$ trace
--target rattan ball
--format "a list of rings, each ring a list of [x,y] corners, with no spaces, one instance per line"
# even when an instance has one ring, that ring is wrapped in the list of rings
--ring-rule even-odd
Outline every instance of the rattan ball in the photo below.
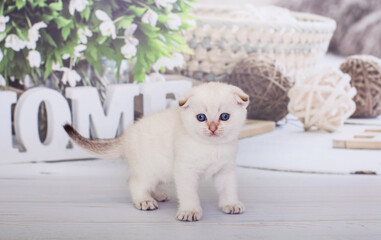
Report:
[[[289,100],[287,93],[292,84],[291,78],[286,75],[284,69],[277,61],[263,56],[255,55],[251,55],[237,64],[229,78],[228,82],[239,87],[247,93],[250,97],[250,104],[248,107],[248,118],[254,119],[278,121],[285,117],[288,112],[287,107]]]
[[[354,99],[356,106],[356,110],[352,116],[352,117],[365,118],[372,118],[376,117],[381,114],[381,60],[375,57],[367,55],[355,55],[348,58],[341,64],[340,69],[351,76],[351,85],[357,89],[357,93]]]
[[[331,132],[338,130],[343,125],[345,120],[351,116],[355,110],[355,103],[352,99],[356,94],[356,89],[350,85],[350,76],[341,72],[340,70],[327,68],[329,69],[310,71],[303,76],[299,77],[295,85],[289,90],[288,95],[290,98],[290,102],[288,108],[290,113],[297,117],[303,124],[306,131],[307,131],[314,127]]]

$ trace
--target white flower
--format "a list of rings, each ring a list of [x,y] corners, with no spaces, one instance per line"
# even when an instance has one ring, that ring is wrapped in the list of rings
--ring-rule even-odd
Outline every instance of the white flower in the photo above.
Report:
[[[24,85],[26,89],[30,88],[34,86],[34,83],[31,77],[29,76],[31,75],[25,75],[23,83],[25,83],[22,85]]]
[[[197,24],[198,23],[194,20],[190,20],[186,21],[187,24],[193,27],[195,27]]]
[[[87,37],[92,37],[93,33],[90,31],[88,27],[84,27],[86,28],[82,28],[78,29],[78,34],[80,42],[80,43],[87,44],[88,40],[87,41]]]
[[[5,42],[5,47],[7,48],[11,48],[15,51],[19,51],[24,48],[25,48],[26,44],[26,41],[22,41],[17,35],[14,34],[10,34],[6,37]]]
[[[47,27],[46,23],[45,23],[41,21],[33,25],[28,31],[28,35],[29,41],[27,42],[26,43],[27,48],[30,49],[35,49],[36,47],[36,43],[40,37],[39,31],[41,28],[45,28]]]
[[[172,12],[173,9],[173,5],[169,3],[170,4],[167,4],[166,8],[168,12]]]
[[[134,57],[136,55],[137,49],[135,45],[128,43],[127,43],[121,48],[121,52],[124,56],[124,57],[128,59]]]
[[[100,26],[100,30],[103,36],[111,36],[113,40],[114,39],[116,38],[115,26],[113,22],[111,21],[104,21],[106,22],[102,22]]]
[[[149,24],[154,27],[155,27],[158,19],[158,14],[154,11],[150,9],[148,9],[146,13],[143,15],[142,20],[143,23]]]
[[[172,4],[176,2],[178,0],[154,0],[155,3],[158,8],[162,7],[166,8],[167,7],[171,8]]]
[[[125,36],[129,36],[133,35],[137,28],[137,24],[134,23],[130,25],[125,31]]]
[[[134,37],[133,36],[133,35],[137,28],[137,25],[135,24],[131,24],[130,27],[125,30],[125,45],[121,48],[121,52],[124,56],[124,57],[128,59],[134,57],[136,54],[137,50],[136,46],[139,44],[139,40]]]
[[[89,3],[88,0],[70,0],[69,7],[69,11],[71,15],[74,15],[75,11],[82,12],[86,7]]]
[[[9,16],[0,16],[0,32],[4,32],[6,28],[6,24],[9,20]]]
[[[77,58],[81,57],[82,56],[82,52],[87,49],[87,46],[83,44],[80,44],[74,47],[74,55],[72,61],[73,64],[75,65]],[[65,60],[66,60],[72,57],[69,53],[66,53],[62,55],[62,59]],[[55,68],[59,69],[59,66],[60,65],[57,65],[58,67]]]
[[[174,65],[173,61],[170,58],[166,57],[162,57],[160,58],[159,58],[157,62],[152,66],[155,71],[159,71],[162,67],[164,67],[169,70],[173,70],[175,66]]]
[[[181,25],[182,23],[180,17],[178,15],[171,13],[166,16],[170,19],[166,22],[168,26],[168,27],[173,30],[177,30]]]
[[[57,71],[62,71],[61,65],[59,63],[55,62],[53,62],[52,65],[52,70]]]
[[[41,63],[41,56],[39,52],[35,50],[32,50],[31,52],[30,50],[27,58],[29,62],[30,67],[40,67]]]
[[[87,46],[82,44],[80,44],[75,47],[74,48],[74,57],[73,64],[75,64],[77,59],[78,58],[82,56],[82,53],[85,49],[86,51]]]
[[[166,65],[167,61],[168,58],[166,57],[160,57],[152,66],[153,70],[156,72],[160,71],[160,68]]]
[[[100,10],[96,10],[96,12],[95,13],[97,18],[101,21],[111,21],[111,19],[104,11]]]
[[[133,37],[129,37],[131,38],[126,38],[125,41],[126,44],[131,44],[135,46],[137,46],[139,44],[139,40]]]
[[[74,53],[75,57],[80,57],[82,52],[85,50],[86,50],[87,46],[82,44],[77,45],[74,49]]]
[[[66,53],[62,55],[62,59],[65,60],[69,59],[70,58],[70,54]]]
[[[4,86],[6,86],[6,82],[3,76],[0,74],[0,86],[6,87]]]
[[[155,72],[147,76],[147,74],[144,81],[146,83],[162,82],[165,82],[166,81],[163,75],[159,73]]]
[[[65,84],[70,83],[68,84],[72,87],[75,87],[77,82],[81,80],[81,78],[79,74],[74,70],[65,67],[61,69],[64,73],[63,72],[63,76],[61,80],[62,83]]]
[[[3,58],[3,54],[1,48],[0,49],[0,62],[1,62]]]
[[[183,66],[184,62],[184,58],[182,54],[178,53],[174,53],[172,54],[173,60],[175,67],[179,67]]]
[[[116,38],[116,29],[114,24],[110,17],[103,11],[101,10],[97,10],[95,13],[97,18],[102,22],[99,27],[102,35],[105,36],[111,36],[113,40],[114,39]]]
[[[173,70],[176,67],[181,67],[184,63],[184,59],[182,55],[178,53],[174,53],[172,56],[172,59],[166,57],[162,57],[157,60],[157,62],[152,65],[153,70],[156,72],[157,72],[163,67],[164,67],[169,70]]]
[[[35,49],[36,47],[36,42],[32,41],[25,41],[25,44],[28,49]]]
[[[131,44],[135,46],[137,46],[139,44],[139,40],[134,37],[133,35],[137,28],[137,25],[135,24],[131,24],[129,28],[126,29],[124,34],[125,36],[125,43],[127,44]]]

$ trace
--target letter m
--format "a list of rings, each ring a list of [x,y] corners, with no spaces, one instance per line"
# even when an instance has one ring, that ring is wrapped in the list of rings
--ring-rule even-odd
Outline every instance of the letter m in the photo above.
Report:
[[[72,120],[73,126],[79,133],[85,137],[90,137],[90,131],[93,138],[113,138],[117,135],[118,131],[123,130],[133,123],[134,119],[134,97],[139,95],[139,86],[133,84],[109,85],[106,92],[106,99],[103,107],[102,105],[96,88],[92,87],[84,87],[66,88],[66,97],[71,99],[72,115]]]

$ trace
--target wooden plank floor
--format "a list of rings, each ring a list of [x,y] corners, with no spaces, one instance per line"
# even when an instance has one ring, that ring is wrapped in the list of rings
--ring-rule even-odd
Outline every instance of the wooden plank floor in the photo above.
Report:
[[[377,176],[337,175],[325,175],[277,172],[238,168],[239,188],[241,199],[247,207],[244,214],[231,216],[220,212],[216,206],[217,198],[212,182],[208,181],[201,182],[200,192],[204,213],[202,221],[194,223],[184,223],[175,220],[176,204],[173,184],[167,187],[173,198],[169,202],[161,203],[157,211],[144,212],[134,209],[129,198],[126,184],[127,174],[123,160],[95,160],[89,161],[4,165],[0,165],[0,239],[157,239],[332,239],[381,239],[381,178]]]

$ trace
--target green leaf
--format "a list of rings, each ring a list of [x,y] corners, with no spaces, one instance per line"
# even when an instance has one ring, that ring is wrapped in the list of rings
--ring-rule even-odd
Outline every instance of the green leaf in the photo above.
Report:
[[[8,15],[11,11],[12,13],[16,7],[15,5],[11,5],[13,6],[8,6],[7,9],[5,9],[4,15]]]
[[[146,10],[147,12],[147,9],[142,7],[138,7],[134,5],[131,6],[127,9],[130,10],[134,12],[138,17],[141,17],[145,12]]]
[[[47,41],[50,45],[56,48],[57,48],[57,45],[53,39],[50,35],[51,34],[49,34],[44,31],[40,31],[41,34],[43,39]]]
[[[156,38],[158,37],[158,33],[157,33],[160,29],[156,27],[153,27],[149,24],[141,23],[143,24],[139,24],[139,28],[144,34],[150,38]]]
[[[22,40],[27,41],[29,40],[28,35],[28,31],[25,29],[21,29],[17,27],[16,28],[17,36]]]
[[[81,15],[82,18],[85,18],[86,21],[88,21],[90,17],[91,11],[89,6],[87,6],[84,11],[82,11],[80,15]]]
[[[97,58],[93,59],[95,58],[92,58],[90,54],[89,55],[87,50],[85,53],[86,60],[96,69],[97,72],[98,70],[99,74],[102,70],[102,67],[100,63]]]
[[[102,45],[99,49],[99,50],[106,58],[111,59],[115,59],[113,60],[117,59],[117,55],[113,49],[109,47],[103,46]]]
[[[88,43],[87,47],[86,52],[90,54],[90,56],[94,59],[98,59],[98,51],[97,47],[93,44],[92,43]]]
[[[44,78],[43,76],[44,80],[46,80],[52,71],[52,54],[49,54],[45,62],[46,62],[45,67]]]
[[[59,17],[55,18],[55,22],[57,23],[57,26],[59,29],[64,27],[70,24],[71,22],[72,24],[72,20],[70,19],[66,19],[66,18],[62,16],[57,16]]]
[[[108,38],[107,36],[100,35],[97,39],[98,44],[102,45]]]
[[[185,46],[182,46],[181,52],[184,53],[191,55],[195,54],[194,53],[194,52],[191,48],[190,49],[188,45],[183,45]]]
[[[56,18],[60,15],[59,13],[55,11],[51,11],[51,14],[43,14],[42,17],[43,21],[47,24],[49,24],[52,20]]]
[[[152,49],[152,51],[156,52],[161,55],[159,56],[171,57],[170,50],[168,49],[169,47],[161,42],[156,40],[156,41],[152,39],[148,39],[148,44]]]
[[[18,10],[19,10],[25,6],[26,4],[26,0],[16,0],[16,6]]]
[[[109,5],[111,3],[112,8],[115,9],[119,9],[119,4],[114,0],[109,0]]]
[[[4,40],[6,38],[7,34],[6,32],[0,32],[0,42]]]
[[[132,24],[134,17],[134,16],[124,16],[118,21],[117,21],[116,25],[117,29],[124,28],[122,29],[126,29]]]
[[[142,46],[143,44],[139,45],[138,44],[137,53],[137,62],[141,64],[143,68],[147,70],[148,71],[150,70],[150,66],[146,60],[144,53],[144,46]]]
[[[56,51],[55,50],[54,55],[56,62],[57,62],[61,65],[59,66],[63,66],[63,63],[61,53],[60,55],[58,51]]]
[[[35,3],[40,7],[45,7],[48,5],[44,2],[47,0],[35,0]]]
[[[118,61],[117,61],[116,65],[117,63],[117,70],[116,74],[117,80],[117,84],[121,83],[120,82],[120,76],[121,64],[122,60]]]
[[[154,52],[150,51],[149,50],[146,54],[146,58],[152,63],[154,63],[156,59],[156,54]]]
[[[145,73],[142,67],[138,64],[136,64],[133,69],[132,72],[134,78],[133,80],[139,83],[143,82],[145,78]]]
[[[63,7],[62,1],[58,1],[58,2],[51,3],[49,4],[49,8],[56,11],[62,11]]]
[[[56,17],[50,15],[44,14],[42,17],[44,22],[47,23],[48,23]]]
[[[68,37],[70,34],[71,30],[70,26],[67,26],[63,28],[62,31],[62,36],[64,41],[66,41]]]
[[[5,1],[2,1],[0,4],[0,16],[4,16],[3,11],[4,13],[4,7]]]
[[[12,61],[14,58],[15,52],[11,49],[7,49],[7,56],[8,60]]]
[[[158,22],[161,23],[165,23],[170,19],[165,15],[160,14],[158,17]]]
[[[7,65],[8,62],[7,57],[6,55],[5,55],[2,60],[1,64],[0,65],[0,72],[3,73],[4,73],[4,70]],[[6,78],[4,75],[3,77],[6,79]]]
[[[184,38],[181,36],[173,34],[165,34],[166,38],[170,38],[178,43],[182,44],[183,42],[184,44]]]

